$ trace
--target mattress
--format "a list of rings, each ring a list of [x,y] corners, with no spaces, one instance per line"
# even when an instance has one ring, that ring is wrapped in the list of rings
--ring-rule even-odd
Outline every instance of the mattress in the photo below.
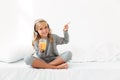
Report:
[[[22,60],[14,63],[8,63],[0,62],[0,80],[120,80],[120,62],[86,62],[82,63],[76,62],[68,62],[69,66],[69,68],[67,69],[36,69],[26,65]]]

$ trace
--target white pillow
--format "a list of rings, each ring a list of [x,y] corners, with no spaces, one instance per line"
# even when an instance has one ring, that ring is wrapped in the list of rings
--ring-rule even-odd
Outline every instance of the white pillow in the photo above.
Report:
[[[71,51],[73,55],[72,54],[72,58],[71,62],[89,62],[104,61],[111,61],[117,57],[116,55],[120,55],[120,44],[114,43],[110,42],[112,43],[105,43],[95,44],[84,47],[78,46],[74,44],[66,45],[58,46],[58,50],[60,53],[66,51],[66,50],[70,50]]]
[[[32,46],[28,45],[12,45],[14,46],[9,46],[3,47],[0,49],[1,53],[0,54],[0,61],[7,62],[15,62],[24,58],[26,54],[28,54],[32,53]]]
[[[115,43],[107,43],[105,44],[106,43],[102,44],[96,47],[96,54],[95,52],[96,56],[95,56],[97,61],[112,61],[113,58],[118,57],[116,56],[120,54],[120,45]]]

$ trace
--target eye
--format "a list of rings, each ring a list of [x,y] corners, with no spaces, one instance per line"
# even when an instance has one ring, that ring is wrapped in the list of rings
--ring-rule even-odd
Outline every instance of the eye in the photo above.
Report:
[[[49,27],[45,26],[45,30],[46,29]]]
[[[39,28],[39,30],[43,30],[43,28]]]

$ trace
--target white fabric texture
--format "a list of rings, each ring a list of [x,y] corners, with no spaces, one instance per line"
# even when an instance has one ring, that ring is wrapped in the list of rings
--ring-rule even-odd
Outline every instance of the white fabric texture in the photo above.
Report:
[[[69,62],[68,65],[69,63],[69,68],[67,69],[36,69],[29,67],[31,66],[24,65],[26,64],[22,61],[18,61],[20,62],[12,63],[6,63],[0,62],[0,80],[120,80],[120,75],[119,77],[120,71],[120,62],[95,62],[79,63],[73,63]]]
[[[61,47],[58,47],[60,52],[61,52],[68,49],[72,51],[73,55],[73,57],[71,61],[76,62],[83,62],[94,61],[103,62],[114,61],[119,60],[120,52],[120,45],[119,47],[120,44],[114,43],[102,43],[98,44],[93,44],[93,45],[80,48],[72,44],[65,46],[65,48],[60,46]]]
[[[102,61],[102,62],[106,61],[104,62],[109,61],[115,61],[120,60],[120,48],[119,44],[111,43],[104,43],[100,44],[98,46],[98,43],[95,47],[95,45],[90,47],[83,48],[79,48],[72,44],[66,45],[58,46],[58,50],[60,54],[61,53],[67,50],[70,50],[71,51],[73,56],[71,61],[74,62],[81,62],[96,61]],[[24,58],[25,56],[25,55],[34,53],[33,52],[33,50],[32,45],[24,44],[15,44],[13,45],[9,47],[10,46],[1,47],[0,52],[1,50],[0,57],[0,61],[7,62],[14,62]]]

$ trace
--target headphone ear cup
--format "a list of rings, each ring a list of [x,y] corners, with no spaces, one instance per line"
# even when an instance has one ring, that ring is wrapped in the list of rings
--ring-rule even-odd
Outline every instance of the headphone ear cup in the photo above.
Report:
[[[49,29],[49,24],[47,24],[47,25]]]
[[[36,32],[34,32],[37,37],[38,33],[39,32],[34,31]]]
[[[50,31],[49,23],[48,25],[47,23],[48,27],[49,31]]]

